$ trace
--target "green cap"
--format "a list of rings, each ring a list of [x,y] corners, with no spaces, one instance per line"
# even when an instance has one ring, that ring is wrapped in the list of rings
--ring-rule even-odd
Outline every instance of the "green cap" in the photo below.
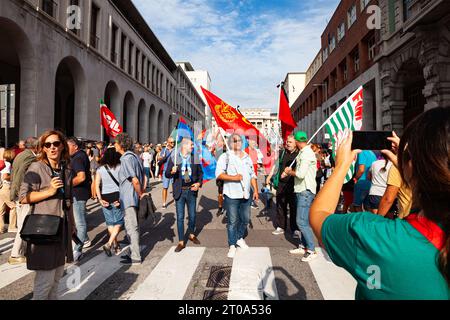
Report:
[[[296,141],[301,142],[306,142],[308,141],[307,134],[308,133],[301,131],[299,131],[295,133],[294,137]]]

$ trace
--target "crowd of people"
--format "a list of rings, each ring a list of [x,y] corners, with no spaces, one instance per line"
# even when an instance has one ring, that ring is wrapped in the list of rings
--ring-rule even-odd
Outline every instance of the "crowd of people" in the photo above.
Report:
[[[300,255],[303,262],[308,262],[318,257],[316,237],[336,264],[348,270],[358,281],[357,298],[417,297],[449,297],[449,198],[450,194],[449,159],[449,109],[437,108],[424,113],[412,122],[401,139],[393,132],[391,151],[350,150],[352,136],[349,132],[333,158],[329,145],[308,144],[308,135],[301,131],[289,136],[280,150],[278,159],[270,172],[264,172],[263,191],[274,192],[276,208],[274,236],[284,235],[289,228],[292,237],[298,239],[298,246],[288,252],[293,255]],[[162,182],[162,210],[167,208],[169,188],[172,184],[177,221],[178,241],[175,252],[181,252],[189,241],[199,245],[196,223],[198,194],[203,185],[203,171],[191,138],[184,137],[178,144],[172,136],[162,145],[144,144],[134,141],[127,133],[121,133],[108,146],[105,142],[85,143],[74,137],[66,137],[59,131],[47,131],[39,137],[31,137],[11,148],[0,150],[0,233],[15,232],[16,236],[8,262],[12,265],[26,263],[29,270],[36,270],[33,299],[55,299],[58,282],[63,275],[65,262],[81,261],[84,251],[92,245],[87,233],[86,204],[89,199],[97,200],[102,208],[109,237],[103,248],[106,256],[121,255],[123,264],[141,264],[139,206],[143,197],[151,191],[152,182]],[[247,250],[250,245],[246,242],[252,207],[256,209],[259,198],[258,177],[263,169],[262,156],[255,142],[243,135],[235,133],[226,138],[228,148],[212,150],[217,159],[216,182],[218,189],[218,215],[225,213],[229,249],[227,257],[234,258],[238,249]],[[58,234],[60,240],[50,245],[23,242],[19,232],[29,214],[60,216],[63,226]],[[368,291],[365,285],[367,277],[364,271],[369,265],[379,265],[405,281],[383,282],[383,288],[377,291]],[[434,246],[409,227],[416,222],[428,226],[437,223],[441,232],[440,242]],[[130,248],[125,253],[118,242],[118,236],[123,229],[126,233]],[[427,273],[427,283],[404,278]],[[348,182],[344,179],[352,162],[355,167],[353,178]],[[186,208],[189,222],[186,233],[184,226]],[[266,208],[271,204],[267,197]],[[410,276],[403,270],[411,270]]]

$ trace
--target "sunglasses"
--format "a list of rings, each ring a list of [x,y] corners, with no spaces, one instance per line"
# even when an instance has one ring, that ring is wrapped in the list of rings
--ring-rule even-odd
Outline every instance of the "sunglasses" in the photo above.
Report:
[[[49,147],[50,149],[52,145],[57,148],[61,146],[63,144],[59,141],[54,141],[56,142],[48,142],[44,143],[44,147],[48,149]]]

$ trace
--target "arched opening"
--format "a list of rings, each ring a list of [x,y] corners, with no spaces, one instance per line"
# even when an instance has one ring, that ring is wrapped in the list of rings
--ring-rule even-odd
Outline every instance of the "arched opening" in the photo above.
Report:
[[[82,128],[85,124],[83,122],[86,110],[85,108],[85,104],[87,97],[86,92],[86,83],[83,70],[79,62],[73,57],[65,57],[60,63],[57,69],[55,80],[54,115],[54,127],[67,135],[65,136],[72,136],[76,134],[76,132],[83,132]],[[79,126],[75,129],[75,123]]]
[[[156,110],[154,105],[153,104],[150,106],[149,119],[149,126],[148,130],[149,132],[150,142],[157,144],[161,142],[158,140],[157,131],[157,115]]]
[[[148,110],[145,103],[144,99],[141,99],[139,103],[138,112],[138,140],[142,143],[147,143],[149,142],[148,131],[148,120],[149,122]]]
[[[61,131],[68,136],[74,136],[74,119],[75,97],[75,88],[74,79],[69,67],[66,62],[61,62],[57,70],[56,76],[55,97],[55,103],[54,128]]]
[[[124,100],[123,111],[123,130],[131,135],[133,135],[134,126],[133,121],[133,116],[134,102],[134,98],[132,93],[128,91],[125,96]]]
[[[163,143],[161,142],[165,141],[164,130],[163,114],[162,110],[159,110],[158,117],[158,139],[159,143]]]
[[[105,89],[104,100],[104,102],[109,109],[113,112],[117,120],[120,124],[122,126],[123,126],[123,122],[121,121],[122,115],[120,111],[120,104],[119,91],[118,87],[114,81],[109,81]],[[108,143],[111,141],[109,136],[106,134],[106,130],[104,128],[103,131],[103,140],[107,142]]]
[[[36,134],[35,125],[32,125],[36,123],[35,114],[35,97],[34,93],[36,82],[26,85],[22,85],[22,83],[28,82],[35,78],[34,76],[36,64],[34,62],[34,55],[31,44],[28,38],[21,28],[15,23],[8,19],[0,18],[0,41],[1,45],[0,56],[0,101],[1,115],[0,144],[6,146],[11,146],[18,141],[21,135],[29,135]],[[22,103],[27,108],[21,108]],[[25,121],[22,121],[22,112],[23,116]]]
[[[426,101],[423,92],[426,82],[423,74],[423,70],[419,63],[416,59],[410,59],[403,64],[400,70],[400,79],[403,86],[403,100],[407,103],[403,112],[403,129],[417,116],[424,112],[424,108]]]

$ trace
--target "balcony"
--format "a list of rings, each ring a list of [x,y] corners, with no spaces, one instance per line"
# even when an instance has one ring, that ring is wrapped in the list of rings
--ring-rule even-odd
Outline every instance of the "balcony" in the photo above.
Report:
[[[90,37],[90,41],[89,43],[91,47],[97,49],[99,48],[100,38],[98,36],[91,34]]]

